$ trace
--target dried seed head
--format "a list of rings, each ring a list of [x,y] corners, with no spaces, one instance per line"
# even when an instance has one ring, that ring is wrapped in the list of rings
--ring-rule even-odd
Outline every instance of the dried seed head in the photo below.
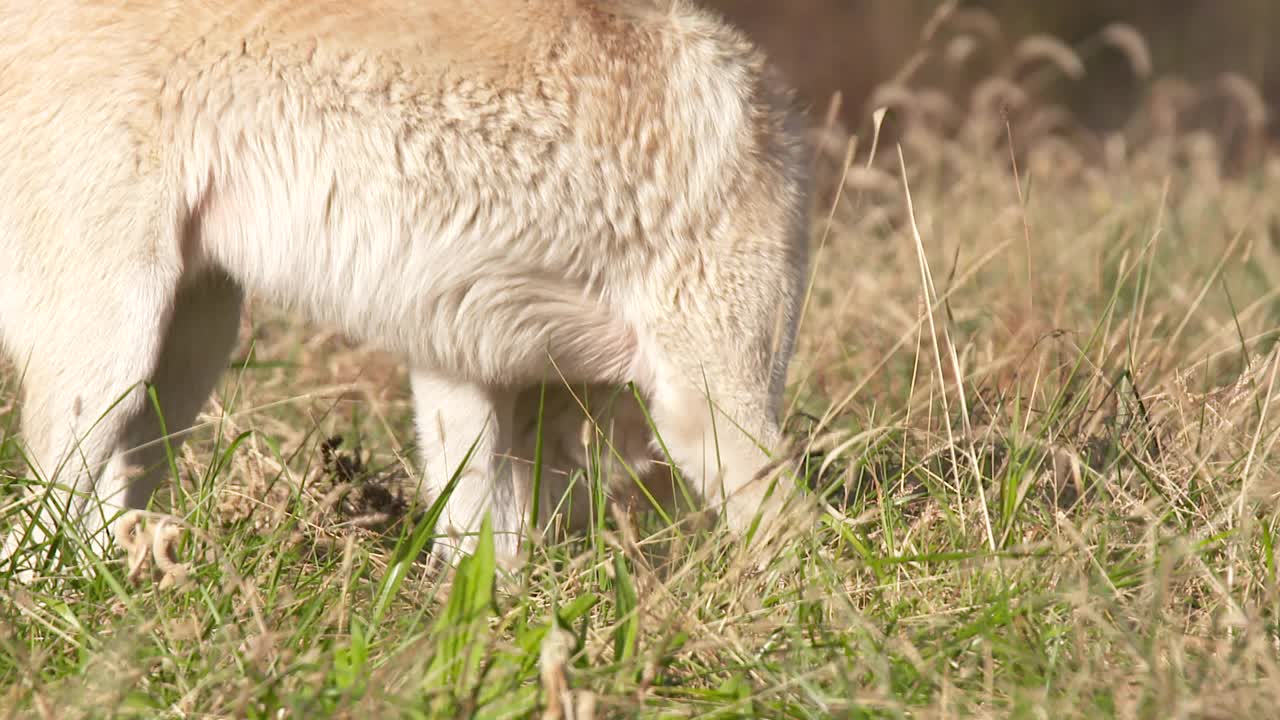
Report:
[[[1051,105],[1035,109],[1021,126],[1019,130],[1020,139],[1030,143],[1058,133],[1073,131],[1079,126],[1076,118],[1072,112],[1063,105]]]
[[[850,167],[845,176],[845,185],[848,190],[859,192],[881,193],[890,196],[900,191],[895,177],[884,171],[874,167],[858,166]]]
[[[926,88],[917,92],[915,96],[919,109],[929,121],[942,124],[950,122],[958,116],[959,110],[948,94],[936,88]]]
[[[150,536],[146,533],[142,520],[142,514],[138,511],[129,511],[116,525],[116,543],[127,551],[127,567],[126,578],[131,583],[137,583],[148,563],[150,547]]]
[[[1153,71],[1153,62],[1149,47],[1145,39],[1138,30],[1129,24],[1117,22],[1106,26],[1101,33],[1101,38],[1105,44],[1118,50],[1126,57],[1132,71],[1137,78],[1144,79],[1150,77]]]
[[[946,23],[948,19],[956,10],[958,2],[957,0],[948,0],[939,5],[922,28],[921,35],[921,39],[922,43],[928,43],[939,31]]]
[[[1080,57],[1068,46],[1058,38],[1043,34],[1028,36],[1020,43],[1014,54],[1014,66],[1016,71],[1037,63],[1046,62],[1052,65],[1065,75],[1075,80],[1081,80],[1085,74],[1085,66]]]
[[[152,534],[152,558],[156,568],[162,575],[157,587],[162,590],[178,587],[185,584],[190,574],[189,566],[181,562],[178,556],[178,548],[182,535],[182,527],[176,522],[167,518],[159,518]]]
[[[906,125],[910,125],[915,123],[921,111],[915,92],[905,85],[898,83],[885,83],[876,87],[871,94],[868,106],[880,110],[896,110],[900,112]]]
[[[944,52],[944,58],[946,63],[953,66],[961,66],[965,64],[974,56],[979,46],[979,41],[972,35],[961,33],[948,42]]]
[[[1193,178],[1201,190],[1207,193],[1218,188],[1221,175],[1222,160],[1224,155],[1220,141],[1213,133],[1205,130],[1198,130],[1185,134],[1177,139],[1177,151],[1185,160]]]
[[[1156,135],[1168,137],[1177,133],[1180,116],[1198,102],[1199,93],[1191,84],[1179,77],[1171,75],[1159,78],[1153,82],[1147,98],[1147,108],[1153,131]]]
[[[1026,105],[1029,99],[1025,90],[1008,79],[1000,76],[993,76],[979,83],[974,89],[970,103],[970,110],[975,115],[988,116],[1003,107],[1011,109],[1018,109]]]
[[[1003,31],[999,19],[990,11],[980,8],[962,8],[950,13],[943,20],[941,27],[950,28],[958,34],[968,34],[982,40],[991,45],[999,45],[1003,40]]]
[[[1226,97],[1232,101],[1239,110],[1246,125],[1251,131],[1258,132],[1265,128],[1268,121],[1268,112],[1266,102],[1256,85],[1240,74],[1233,72],[1227,72],[1219,76],[1217,83],[1218,90]]]
[[[1073,143],[1061,137],[1051,136],[1044,138],[1032,146],[1028,154],[1028,165],[1030,173],[1041,177],[1052,176],[1061,178],[1076,176],[1086,165],[1085,159]]]

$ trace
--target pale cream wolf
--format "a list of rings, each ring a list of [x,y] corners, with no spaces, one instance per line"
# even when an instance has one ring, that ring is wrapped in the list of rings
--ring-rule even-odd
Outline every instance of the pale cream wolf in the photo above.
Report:
[[[471,451],[444,516],[452,537],[436,544],[447,558],[469,549],[484,512],[491,512],[501,554],[515,555],[532,502],[528,464],[507,461],[529,447],[533,388],[549,382],[553,408],[574,409],[570,386],[636,386],[669,455],[702,498],[741,531],[765,508],[764,468],[780,441],[778,413],[806,277],[806,172],[799,115],[758,52],[718,19],[677,0],[0,0],[0,340],[24,379],[23,440],[35,472],[58,489],[7,539],[7,554],[46,537],[63,516],[98,544],[122,510],[143,507],[166,474],[160,424],[144,389],[154,387],[170,434],[191,426],[233,351],[245,290],[406,358],[410,368],[422,459],[421,494],[435,498]],[[657,457],[646,434],[637,462]]]

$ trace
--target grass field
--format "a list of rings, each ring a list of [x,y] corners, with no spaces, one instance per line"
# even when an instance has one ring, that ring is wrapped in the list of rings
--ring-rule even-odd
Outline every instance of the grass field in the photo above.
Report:
[[[244,348],[203,417],[207,423],[174,459],[178,480],[156,502],[187,525],[177,558],[189,564],[184,583],[128,582],[125,560],[56,569],[30,586],[0,577],[0,717],[310,718],[315,717],[850,717],[1205,718],[1274,717],[1280,702],[1280,603],[1275,552],[1280,476],[1276,333],[1280,318],[1280,161],[1258,162],[1224,178],[1210,136],[1183,133],[1090,156],[1067,143],[1027,142],[1015,175],[1005,144],[907,132],[902,137],[903,175],[896,142],[884,141],[868,167],[869,142],[828,130],[815,163],[822,181],[814,212],[814,278],[788,394],[790,451],[809,491],[780,543],[749,552],[722,534],[671,529],[653,512],[624,523],[605,515],[586,536],[532,548],[526,569],[507,575],[482,551],[450,578],[425,559],[431,515],[407,514],[395,491],[416,464],[406,378],[395,359],[349,346],[341,338],[252,304]],[[18,375],[0,370],[0,461],[7,519],[27,474],[17,443]]]

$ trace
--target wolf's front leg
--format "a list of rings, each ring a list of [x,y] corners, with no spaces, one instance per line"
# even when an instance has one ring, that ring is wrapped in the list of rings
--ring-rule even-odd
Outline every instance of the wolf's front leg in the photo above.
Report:
[[[474,552],[485,513],[491,514],[495,538],[495,549],[501,563],[515,562],[525,526],[529,497],[516,497],[512,480],[510,452],[514,395],[511,391],[455,379],[438,372],[419,370],[410,374],[421,448],[423,477],[419,489],[419,496],[429,504],[448,490],[452,480],[457,476],[437,528],[436,554],[450,563],[456,563],[460,555]]]

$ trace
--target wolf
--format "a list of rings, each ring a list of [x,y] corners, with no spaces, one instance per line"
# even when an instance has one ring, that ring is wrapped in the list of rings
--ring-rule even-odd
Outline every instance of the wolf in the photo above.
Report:
[[[557,490],[552,486],[533,519],[532,470],[511,456],[528,450],[532,413],[550,410],[547,431],[569,433],[579,387],[631,389],[644,412],[623,411],[627,453],[642,467],[669,457],[702,501],[738,533],[777,512],[765,469],[780,444],[780,407],[807,276],[807,173],[803,119],[786,84],[758,49],[719,17],[677,0],[0,0],[0,344],[22,374],[21,438],[34,473],[47,484],[31,494],[36,509],[5,539],[6,556],[62,530],[77,532],[104,553],[124,512],[144,507],[167,474],[162,441],[191,427],[233,353],[246,292],[403,358],[409,369],[421,459],[420,496],[430,501],[451,486],[436,551],[449,560],[472,551],[483,517],[490,516],[499,554],[512,557],[531,523],[546,522]],[[582,460],[566,450],[551,452],[552,464]]]

